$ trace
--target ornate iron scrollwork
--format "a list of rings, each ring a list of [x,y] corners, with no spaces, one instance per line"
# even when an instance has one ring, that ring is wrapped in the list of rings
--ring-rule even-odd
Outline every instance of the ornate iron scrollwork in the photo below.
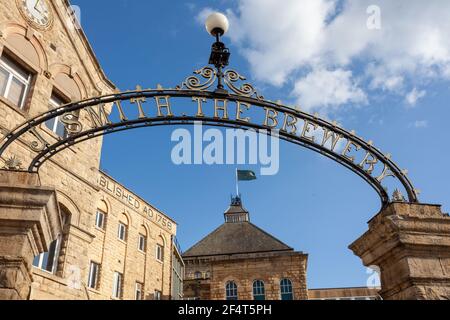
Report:
[[[194,74],[199,75],[199,76],[191,76],[186,79],[182,84],[176,87],[177,90],[187,89],[192,90],[201,91],[209,89],[217,80],[219,75],[217,70],[211,67],[207,66],[203,68],[194,72]],[[253,97],[261,101],[265,99],[263,96],[258,94],[258,93],[254,86],[248,83],[243,83],[240,87],[234,84],[240,81],[245,81],[247,78],[241,75],[236,71],[231,69],[224,72],[223,75],[224,81],[230,91],[240,96],[249,97]],[[199,78],[200,76],[206,80],[206,82],[202,82]]]
[[[216,70],[208,66],[196,71],[193,73],[199,75],[208,81],[203,83],[197,76],[191,76],[186,79],[181,85],[176,87],[177,90],[187,89],[200,91],[205,90],[211,87],[215,82],[217,78],[217,74]]]
[[[225,77],[224,80],[229,89],[238,95],[244,96],[247,97],[254,97],[259,100],[264,100],[263,96],[259,95],[255,88],[251,84],[247,83],[242,84],[240,88],[239,88],[233,84],[236,82],[240,81],[244,81],[247,79],[234,70],[228,70],[224,72]]]

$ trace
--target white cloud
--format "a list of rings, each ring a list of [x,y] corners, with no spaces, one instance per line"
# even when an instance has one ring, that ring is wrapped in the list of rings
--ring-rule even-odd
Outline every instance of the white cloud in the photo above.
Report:
[[[426,91],[424,90],[419,90],[416,88],[413,89],[413,90],[406,95],[405,99],[408,104],[412,107],[416,105],[418,101],[426,96]]]
[[[415,121],[416,122],[410,124],[410,127],[419,128],[417,129],[423,128],[427,128],[428,126],[428,121],[424,120],[419,120]]]
[[[358,86],[353,80],[352,76],[352,72],[341,69],[337,69],[333,71],[329,71],[324,69],[315,69],[314,71],[296,82],[293,92],[294,96],[298,97],[299,102],[304,110],[308,110],[324,108],[335,108],[340,105],[349,103],[360,104],[367,104],[367,96]]]
[[[209,7],[205,7],[207,8],[203,8],[196,17],[196,20],[199,24],[204,25],[209,15],[216,11]]]
[[[371,30],[367,28],[368,13],[367,8],[374,4],[374,0],[283,0],[282,4],[277,0],[236,0],[238,7],[227,11],[231,24],[229,36],[249,62],[253,76],[258,80],[275,86],[294,85],[311,81],[310,75],[299,79],[299,74],[303,74],[307,71],[316,74],[328,70],[351,70],[354,77],[364,77],[365,86],[360,89],[367,92],[378,89],[403,96],[412,89],[412,81],[417,85],[426,84],[433,80],[450,80],[450,20],[447,15],[450,10],[450,1],[434,0],[413,0],[405,1],[377,0],[376,4],[381,8],[381,30]],[[318,101],[315,107],[320,108],[327,106],[335,108],[335,104],[330,104],[326,98],[321,105]],[[347,79],[353,89],[354,79]],[[344,104],[352,99],[340,99]],[[293,90],[305,96],[302,90]]]

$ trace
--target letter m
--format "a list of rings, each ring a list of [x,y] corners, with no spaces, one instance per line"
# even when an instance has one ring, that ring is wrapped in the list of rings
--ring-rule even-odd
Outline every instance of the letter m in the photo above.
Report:
[[[86,110],[88,113],[90,117],[92,123],[92,127],[95,128],[99,128],[104,126],[108,124],[112,124],[105,109],[105,104],[102,104],[97,106],[97,111],[95,111],[93,107],[87,107]]]

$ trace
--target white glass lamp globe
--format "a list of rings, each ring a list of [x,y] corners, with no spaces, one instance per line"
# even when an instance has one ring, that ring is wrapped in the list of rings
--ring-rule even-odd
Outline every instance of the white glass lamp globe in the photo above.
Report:
[[[227,18],[224,14],[217,12],[215,12],[210,15],[207,19],[205,25],[208,32],[210,34],[215,37],[219,32],[219,35],[223,35],[228,31],[229,27],[229,22]]]

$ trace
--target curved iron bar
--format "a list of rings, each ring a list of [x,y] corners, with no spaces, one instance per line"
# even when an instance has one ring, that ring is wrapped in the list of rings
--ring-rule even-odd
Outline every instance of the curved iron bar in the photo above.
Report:
[[[129,100],[135,98],[152,98],[160,96],[168,96],[176,98],[190,97],[194,96],[204,98],[225,98],[231,101],[245,102],[258,107],[266,107],[295,116],[303,120],[308,120],[336,133],[358,144],[366,150],[371,152],[377,159],[387,166],[404,187],[408,194],[409,202],[418,202],[417,196],[411,182],[396,164],[387,157],[379,150],[355,135],[327,121],[304,112],[271,102],[257,99],[250,97],[230,94],[222,95],[207,91],[173,89],[165,90],[149,90],[130,91],[99,97],[65,105],[57,109],[48,111],[39,115],[14,129],[5,136],[5,141],[0,148],[0,157],[14,141],[34,128],[50,119],[88,107],[97,105]],[[235,128],[269,130],[265,126],[229,120],[210,118],[184,117],[174,117],[172,118],[149,118],[127,121],[92,129],[69,137],[46,148],[35,158],[29,168],[30,172],[38,171],[42,164],[57,153],[71,146],[89,139],[119,131],[132,129],[141,123],[140,127],[152,126],[153,122],[170,125],[183,124],[191,124],[195,122],[202,122],[208,125],[213,125],[229,126]],[[369,183],[378,193],[384,205],[388,203],[389,197],[382,184],[356,164],[329,149],[297,136],[286,134],[280,131],[280,137],[284,140],[300,145],[324,155],[346,167],[356,173]],[[84,139],[76,140],[85,137]]]
[[[180,125],[195,125],[199,120],[195,117],[174,117],[169,120],[160,118],[151,118],[132,121],[136,124],[124,123],[118,123],[116,128],[112,129],[109,127],[103,131],[93,130],[98,132],[85,132],[77,137],[82,139],[75,141],[77,139],[61,141],[54,145],[52,150],[47,150],[41,153],[30,166],[29,171],[36,172],[44,163],[55,155],[75,144],[78,144],[91,139],[96,138],[114,133],[141,128]],[[327,149],[319,145],[311,144],[304,140],[279,132],[280,139],[296,144],[319,153],[329,158],[351,170],[368,182],[371,187],[379,194],[383,206],[389,202],[389,197],[385,189],[378,183],[376,179],[359,168],[356,164],[345,161],[344,157],[332,153]],[[261,125],[251,124],[243,128],[241,123],[232,120],[233,124],[228,121],[211,118],[203,118],[202,124],[208,126],[212,126],[224,128],[236,128],[246,130],[254,129],[257,130],[266,130],[268,135],[271,135],[271,132]]]

